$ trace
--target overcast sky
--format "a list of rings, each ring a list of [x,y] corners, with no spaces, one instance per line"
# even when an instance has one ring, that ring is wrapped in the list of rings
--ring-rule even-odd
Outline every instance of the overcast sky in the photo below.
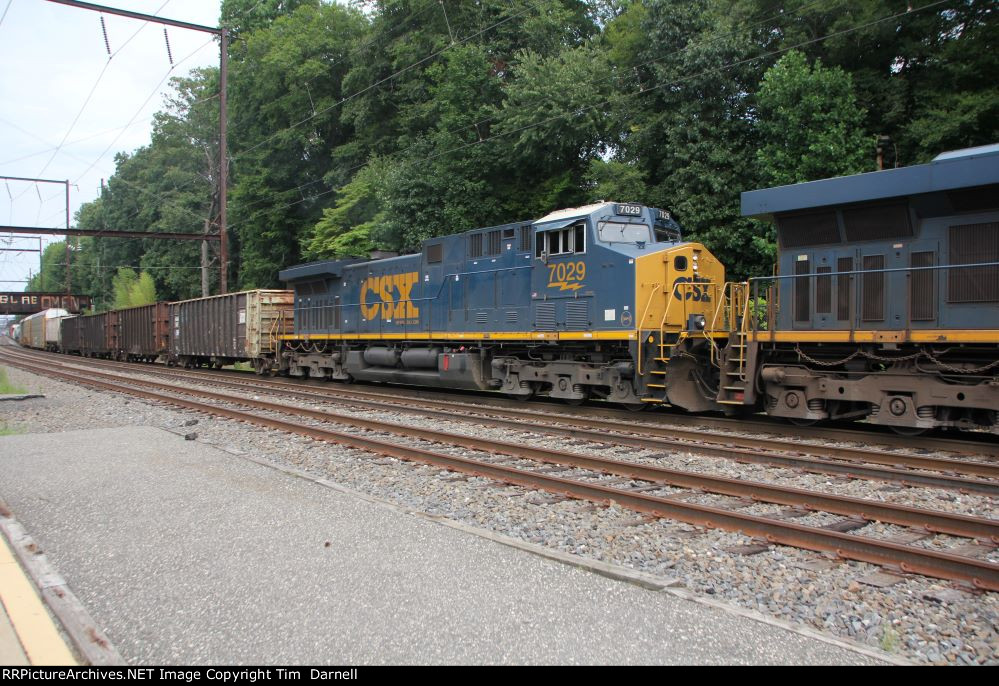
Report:
[[[193,68],[218,64],[218,45],[211,35],[167,27],[174,65],[170,66],[162,26],[38,0],[0,0],[0,128],[0,175],[70,180],[70,215],[98,196],[101,180],[113,175],[115,153],[132,151],[149,142],[152,114],[161,108],[170,76],[183,76]],[[0,225],[65,227],[65,186],[0,180]],[[217,26],[220,0],[94,0],[106,5],[208,26]],[[38,253],[0,252],[0,291],[22,291],[25,283],[15,283],[38,271]],[[38,238],[0,232],[0,248],[38,248]],[[100,22],[103,15],[111,52],[110,60]],[[42,239],[43,245],[62,239],[53,235]]]

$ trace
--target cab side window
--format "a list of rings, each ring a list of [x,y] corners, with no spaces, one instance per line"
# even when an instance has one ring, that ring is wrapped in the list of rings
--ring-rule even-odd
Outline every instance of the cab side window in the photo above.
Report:
[[[541,258],[544,253],[550,256],[566,254],[585,253],[585,227],[582,222],[568,227],[536,233],[536,248],[535,253],[537,258]]]

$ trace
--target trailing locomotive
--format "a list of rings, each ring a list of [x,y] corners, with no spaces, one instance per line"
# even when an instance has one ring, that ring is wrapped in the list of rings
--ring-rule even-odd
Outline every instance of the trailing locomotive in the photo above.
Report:
[[[362,380],[498,391],[521,399],[539,395],[575,402],[598,398],[634,407],[665,402],[695,410],[712,405],[683,378],[709,366],[713,343],[707,330],[716,321],[724,290],[724,268],[702,244],[681,241],[679,229],[666,212],[634,204],[604,202],[555,212],[532,222],[519,222],[426,240],[420,253],[377,260],[326,261],[292,267],[279,273],[295,293],[294,332],[282,335],[282,368],[295,377],[305,375],[343,381]],[[681,350],[684,358],[676,369],[670,367],[672,355]]]
[[[999,410],[999,144],[942,154],[928,164],[743,193],[743,215],[776,221],[779,250],[779,277],[751,280],[753,295],[769,294],[765,330],[749,318],[737,337],[746,345],[730,358],[729,367],[739,374],[741,388],[718,399],[766,409],[767,413],[803,424],[826,419],[863,419],[909,433],[936,427],[996,427]]]

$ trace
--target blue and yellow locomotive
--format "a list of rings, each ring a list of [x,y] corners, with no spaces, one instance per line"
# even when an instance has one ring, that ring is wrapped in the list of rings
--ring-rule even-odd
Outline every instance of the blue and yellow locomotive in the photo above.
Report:
[[[767,325],[761,329],[751,318],[733,340],[741,341],[739,351],[729,357],[728,368],[738,380],[732,393],[719,395],[722,402],[741,402],[802,424],[827,419],[865,419],[909,434],[936,427],[999,428],[999,144],[945,153],[926,164],[743,193],[743,214],[777,223],[779,276],[750,280],[755,295],[767,294]]]
[[[713,368],[709,362],[718,349],[711,330],[726,328],[724,267],[702,244],[682,241],[678,225],[663,211],[635,204],[603,202],[554,212],[535,221],[517,222],[426,240],[419,253],[382,259],[325,261],[288,268],[279,274],[295,294],[294,333],[282,334],[281,369],[294,376],[311,376],[343,381],[360,380],[499,391],[520,398],[542,395],[574,402],[597,397],[635,408],[665,402],[697,411],[717,406],[690,380]]]

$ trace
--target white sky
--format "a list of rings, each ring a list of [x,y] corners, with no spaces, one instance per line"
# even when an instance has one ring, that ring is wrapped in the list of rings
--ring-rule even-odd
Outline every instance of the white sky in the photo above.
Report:
[[[218,45],[210,34],[167,27],[174,65],[171,70],[163,34],[163,26],[38,0],[0,0],[0,39],[0,175],[69,180],[71,218],[82,204],[98,197],[101,180],[113,175],[115,153],[132,151],[149,142],[152,114],[161,109],[170,76],[183,76],[193,68],[218,64]],[[0,180],[0,225],[65,227],[65,186]],[[218,26],[220,0],[91,0],[100,4],[208,26]],[[0,251],[0,291],[22,291],[26,284],[19,283],[38,271],[39,254]],[[0,248],[38,248],[38,237],[0,232]],[[109,61],[99,17],[104,16],[112,57]],[[43,246],[62,237],[42,237]]]

